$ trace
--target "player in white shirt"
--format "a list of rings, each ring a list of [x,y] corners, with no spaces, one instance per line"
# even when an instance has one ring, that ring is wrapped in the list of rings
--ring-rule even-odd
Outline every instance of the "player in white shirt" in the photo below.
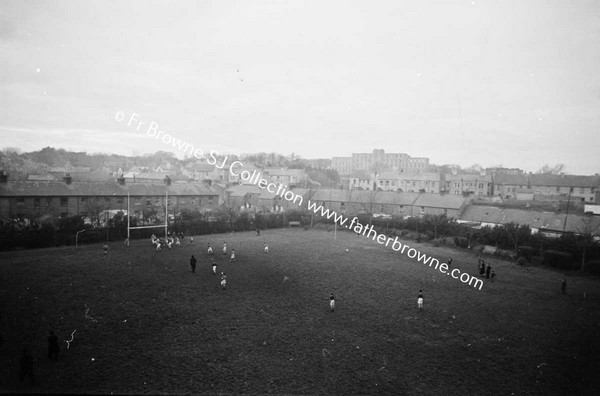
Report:
[[[235,251],[233,248],[232,251],[231,256],[229,262],[232,263],[230,262],[235,262]]]
[[[222,272],[221,275],[221,287],[224,289],[226,286],[226,276],[224,272]]]
[[[223,243],[223,247],[222,252],[223,250],[223,255],[226,255],[227,253],[227,246],[225,242]]]
[[[264,246],[264,252],[267,253],[269,252],[269,248],[267,243],[265,241]]]
[[[212,256],[214,254],[213,251],[212,246],[211,248],[210,243],[208,243],[208,247],[207,251],[208,255]]]

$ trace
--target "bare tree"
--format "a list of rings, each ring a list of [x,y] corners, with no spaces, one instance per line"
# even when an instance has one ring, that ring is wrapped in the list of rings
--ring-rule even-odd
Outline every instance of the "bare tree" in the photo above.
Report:
[[[559,163],[552,166],[548,164],[546,164],[535,173],[539,174],[550,174],[557,175],[565,171],[566,167],[564,164]]]
[[[518,248],[519,244],[528,238],[531,233],[531,228],[527,225],[520,225],[512,222],[504,225],[504,229],[506,230],[508,236],[514,247],[514,251],[515,257],[518,256]]]
[[[600,231],[600,221],[593,216],[593,214],[587,213],[581,218],[581,224],[576,228],[577,234],[573,236],[575,244],[580,250],[582,254],[580,271],[584,272],[585,269],[586,255],[589,249],[599,244],[594,239]]]
[[[433,215],[428,214],[424,216],[425,223],[432,225],[434,229],[434,239],[437,239],[438,228],[442,225],[448,222],[447,216],[445,214]]]
[[[106,209],[106,205],[104,201],[97,197],[88,197],[86,206],[87,214],[92,223],[96,227],[100,227],[101,223],[100,214],[101,216],[102,211]]]
[[[371,222],[374,211],[374,208],[377,200],[378,190],[373,190],[365,193],[363,202],[367,211],[369,215],[369,225],[371,225]]]

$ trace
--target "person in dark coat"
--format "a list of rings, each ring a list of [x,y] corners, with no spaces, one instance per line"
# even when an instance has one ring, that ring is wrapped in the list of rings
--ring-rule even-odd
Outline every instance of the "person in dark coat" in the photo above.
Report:
[[[491,265],[488,264],[487,266],[486,273],[486,278],[489,279],[490,277],[491,269]]]
[[[448,259],[448,263],[447,263],[449,268],[451,268],[453,259],[450,257]]]
[[[485,266],[485,262],[482,258],[481,262],[480,273],[480,275],[484,275],[485,274],[486,264]]]
[[[196,259],[194,256],[195,255],[192,255],[190,261],[190,265],[193,273],[195,272],[197,260]]]
[[[48,338],[48,359],[55,360],[57,360],[60,352],[60,350],[57,336],[55,335],[53,331],[50,331]]]
[[[491,281],[494,282],[496,274],[495,273],[493,269],[491,272]]]
[[[562,294],[566,294],[567,283],[565,278],[564,280],[563,278],[561,287],[562,293]]]
[[[257,236],[260,236],[260,231],[257,227],[256,232],[257,232]]]

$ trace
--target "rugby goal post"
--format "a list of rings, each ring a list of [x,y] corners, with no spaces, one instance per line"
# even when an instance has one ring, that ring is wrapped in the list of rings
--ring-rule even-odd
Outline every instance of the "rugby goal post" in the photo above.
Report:
[[[159,228],[164,228],[165,234],[165,238],[168,234],[168,189],[165,195],[165,224],[159,225],[142,226],[132,227],[130,225],[130,195],[128,191],[127,198],[127,236],[126,245],[129,246],[130,236],[130,230],[138,229]]]

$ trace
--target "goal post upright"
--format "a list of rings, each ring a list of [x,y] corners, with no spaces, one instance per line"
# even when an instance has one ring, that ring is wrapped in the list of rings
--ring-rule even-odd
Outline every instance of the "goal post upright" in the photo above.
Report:
[[[165,205],[165,238],[167,237],[168,233],[168,185],[166,186]]]
[[[128,190],[127,197],[127,246],[129,246],[130,236],[130,195]]]

